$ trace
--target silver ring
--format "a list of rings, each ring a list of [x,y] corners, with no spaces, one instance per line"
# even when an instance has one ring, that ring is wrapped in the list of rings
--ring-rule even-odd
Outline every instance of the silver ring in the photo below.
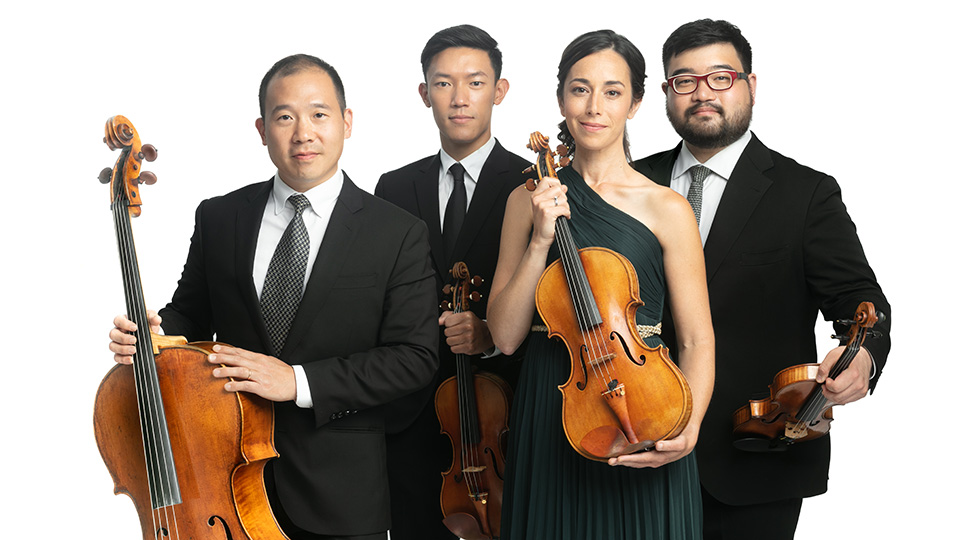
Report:
[[[559,202],[558,204],[558,198],[556,195],[553,199],[556,207],[557,205],[558,207]]]

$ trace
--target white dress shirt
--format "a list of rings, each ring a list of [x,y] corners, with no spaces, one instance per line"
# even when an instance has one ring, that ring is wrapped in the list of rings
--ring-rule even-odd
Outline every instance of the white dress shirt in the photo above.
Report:
[[[711,172],[704,180],[703,184],[702,199],[699,227],[702,245],[705,244],[719,205],[724,190],[731,175],[745,148],[753,135],[748,130],[742,137],[719,152],[702,165],[706,166]],[[700,163],[689,150],[685,141],[672,170],[670,187],[686,198],[692,182],[692,178],[689,170]]]
[[[487,159],[495,146],[495,139],[491,137],[485,144],[459,162],[465,168],[464,183],[466,192],[468,209],[473,197],[480,174]],[[454,182],[453,175],[449,171],[450,167],[457,161],[448,154],[441,147],[440,154],[440,166],[438,182],[438,198],[441,232],[443,224],[447,202],[453,190]]]
[[[286,201],[290,196],[298,192],[282,181],[277,173],[274,178],[273,190],[264,210],[255,251],[253,271],[253,278],[258,297],[262,294],[263,286],[269,265],[278,244],[286,228],[295,215],[295,209]],[[332,177],[314,188],[302,193],[310,202],[310,207],[303,211],[302,217],[309,236],[309,253],[303,286],[305,290],[329,221],[343,184],[343,174],[339,167]],[[293,365],[296,381],[296,404],[304,408],[312,408],[313,404],[308,382],[302,366]]]

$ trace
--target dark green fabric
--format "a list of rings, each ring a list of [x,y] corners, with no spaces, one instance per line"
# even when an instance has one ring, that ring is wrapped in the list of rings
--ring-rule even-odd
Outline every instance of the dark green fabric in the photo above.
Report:
[[[699,540],[701,536],[702,506],[694,454],[658,469],[632,469],[589,460],[576,453],[565,438],[561,421],[562,396],[557,386],[566,382],[570,371],[569,353],[559,340],[548,340],[545,332],[534,332],[530,337],[512,407],[501,540]],[[559,172],[560,180],[567,185],[571,211],[570,228],[579,247],[598,246],[610,248],[622,254],[632,262],[637,271],[643,305],[639,308],[637,318],[639,324],[655,324],[660,321],[665,290],[662,252],[656,236],[640,222],[611,206],[592,190],[574,170],[568,167]],[[657,336],[646,340],[647,344],[654,347],[662,343]],[[555,247],[550,259],[558,257]]]

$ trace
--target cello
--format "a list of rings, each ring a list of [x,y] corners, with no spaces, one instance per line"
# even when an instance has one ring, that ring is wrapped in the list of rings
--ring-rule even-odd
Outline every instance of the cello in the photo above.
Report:
[[[562,420],[567,440],[580,455],[592,460],[603,461],[611,457],[652,449],[657,441],[675,437],[685,428],[692,413],[692,394],[686,378],[670,359],[664,346],[648,347],[639,334],[636,324],[636,311],[642,303],[636,271],[630,261],[618,253],[602,247],[577,248],[567,218],[560,216],[555,222],[556,238],[561,257],[545,269],[536,287],[536,307],[547,328],[549,338],[558,337],[569,350],[572,365],[569,379],[559,388],[563,395]],[[556,177],[555,155],[562,155],[561,166],[567,165],[566,148],[561,145],[554,154],[547,145],[547,138],[534,131],[527,146],[539,155],[531,169],[537,175],[525,184],[531,192],[545,176]]]
[[[832,404],[823,394],[823,383],[817,383],[815,379],[820,366],[816,362],[789,367],[777,373],[769,386],[770,396],[759,400],[750,400],[748,404],[735,411],[733,417],[734,446],[742,450],[756,452],[783,451],[795,443],[814,440],[827,434],[833,419]],[[866,337],[880,334],[872,326],[885,320],[884,313],[876,311],[872,302],[861,302],[858,307],[853,320],[836,321],[851,326],[846,335],[847,343],[839,358],[829,372],[829,378],[835,379],[852,363]]]
[[[186,343],[184,338],[150,334],[132,233],[131,218],[141,215],[140,183],[156,183],[155,174],[141,170],[142,162],[155,160],[158,151],[151,145],[142,145],[137,131],[126,117],[116,115],[106,122],[104,141],[111,150],[121,150],[115,166],[101,171],[100,182],[110,184],[111,204],[120,257],[127,315],[138,326],[136,349],[132,365],[116,365],[107,373],[98,389],[94,407],[94,431],[99,451],[115,483],[115,493],[125,493],[131,498],[138,513],[144,540],[176,538],[231,540],[283,540],[288,538],[277,524],[270,507],[263,481],[263,470],[268,460],[278,456],[273,444],[273,405],[256,395],[224,391],[223,381],[214,378],[207,357],[212,352],[213,342]]]
[[[499,537],[502,501],[505,443],[511,390],[505,381],[494,374],[485,372],[474,373],[469,355],[459,353],[455,355],[457,374],[440,383],[435,395],[435,406],[442,432],[450,438],[453,448],[453,461],[450,468],[443,473],[440,502],[444,526],[463,540],[491,540]],[[451,301],[444,301],[441,308],[459,313],[469,309],[469,302],[481,299],[478,291],[470,291],[470,285],[479,286],[483,281],[478,275],[471,278],[466,263],[456,262],[450,272],[455,280],[453,285],[444,285],[444,294],[451,294]]]

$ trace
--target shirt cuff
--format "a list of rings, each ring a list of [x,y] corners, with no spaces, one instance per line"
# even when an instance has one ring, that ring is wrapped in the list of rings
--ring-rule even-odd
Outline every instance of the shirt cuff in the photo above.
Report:
[[[302,365],[292,365],[295,374],[296,384],[296,395],[295,402],[298,407],[308,409],[313,407],[313,403],[308,380],[304,369]]]

